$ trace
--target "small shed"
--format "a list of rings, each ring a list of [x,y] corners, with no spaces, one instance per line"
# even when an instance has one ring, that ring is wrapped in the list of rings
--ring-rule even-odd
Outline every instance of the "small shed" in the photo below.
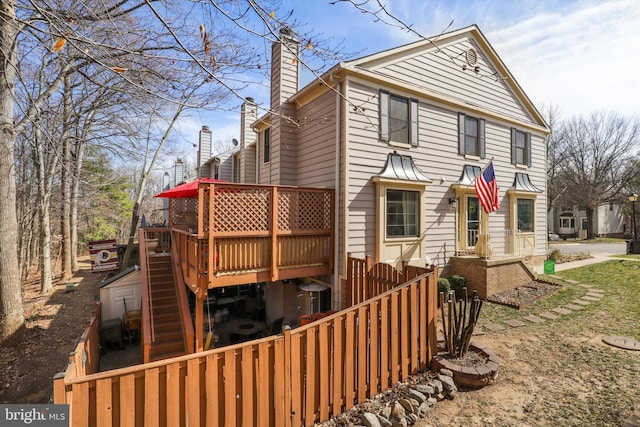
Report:
[[[116,275],[102,282],[100,286],[101,320],[103,322],[107,320],[117,318],[122,319],[125,312],[125,301],[127,311],[138,310],[141,308],[141,275],[140,266],[136,265],[127,269]]]

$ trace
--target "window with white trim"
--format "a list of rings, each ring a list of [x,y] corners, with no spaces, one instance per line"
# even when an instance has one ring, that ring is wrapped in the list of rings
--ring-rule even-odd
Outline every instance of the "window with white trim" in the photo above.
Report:
[[[470,116],[460,111],[459,116],[458,130],[459,128],[459,154],[464,155],[476,156],[481,158],[485,158],[485,119]]]
[[[412,146],[418,146],[418,100],[389,93],[388,91],[380,90],[379,95],[379,102],[380,114],[379,118],[380,134],[380,140],[402,144],[409,144]]]
[[[386,189],[386,233],[387,237],[414,237],[419,235],[419,220],[420,192],[403,190]]]
[[[575,226],[575,219],[572,217],[568,218],[560,218],[560,227],[563,228],[574,228]]]
[[[515,128],[511,128],[511,164],[531,166],[531,134],[526,132],[521,131]]]

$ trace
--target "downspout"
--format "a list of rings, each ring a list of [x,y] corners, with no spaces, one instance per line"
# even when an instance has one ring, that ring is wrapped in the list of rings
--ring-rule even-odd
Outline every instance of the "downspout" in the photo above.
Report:
[[[346,273],[346,259],[348,235],[348,231],[349,219],[347,205],[348,207],[348,187],[349,183],[348,152],[348,131],[349,127],[348,110],[346,106],[348,91],[345,78],[340,85],[340,91],[341,95],[340,100],[341,110],[340,108],[341,117],[344,117],[340,131],[341,142],[340,147],[342,156],[338,156],[337,160],[339,165],[345,165],[342,180],[342,191],[343,203],[341,207],[343,216],[343,221],[341,225],[342,233],[342,245],[343,249],[342,258],[340,263],[341,271]],[[338,274],[339,280],[342,279],[346,280],[346,276]]]
[[[341,132],[341,117],[342,108],[341,97],[336,95],[336,105],[335,154],[335,182],[334,186],[335,190],[334,195],[334,224],[339,225],[340,185],[340,162]],[[340,278],[340,272],[341,266],[339,246],[340,232],[341,227],[336,227],[338,232],[334,234],[334,283],[333,304],[332,302],[333,309],[340,310],[342,307],[341,302],[342,288]],[[338,94],[342,89],[342,83],[337,83],[337,90]],[[333,73],[329,79],[333,81]]]
[[[258,184],[260,183],[259,166],[259,146],[260,148],[259,132],[256,131],[255,128],[252,128],[252,131],[256,133],[255,160],[255,183]],[[257,105],[256,108],[257,110]]]

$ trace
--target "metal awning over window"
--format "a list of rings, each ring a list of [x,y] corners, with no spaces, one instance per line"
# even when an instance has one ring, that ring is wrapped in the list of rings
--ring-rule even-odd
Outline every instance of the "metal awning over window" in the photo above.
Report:
[[[433,181],[423,175],[421,171],[416,166],[411,156],[398,154],[396,151],[388,154],[386,163],[382,171],[373,180],[386,179],[397,180],[428,184]]]
[[[531,183],[528,173],[515,173],[514,181],[511,190],[518,192],[543,193],[541,192],[543,191],[539,189]]]
[[[464,165],[460,178],[458,181],[452,184],[452,188],[456,188],[472,187],[474,183],[476,177],[481,174],[481,169],[479,166],[469,165]]]

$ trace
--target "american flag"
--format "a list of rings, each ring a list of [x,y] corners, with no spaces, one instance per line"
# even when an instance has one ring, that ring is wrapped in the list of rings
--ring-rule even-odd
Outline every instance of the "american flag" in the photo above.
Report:
[[[485,212],[490,213],[499,209],[499,203],[498,188],[492,162],[490,162],[483,172],[477,177],[474,184],[476,193]]]

